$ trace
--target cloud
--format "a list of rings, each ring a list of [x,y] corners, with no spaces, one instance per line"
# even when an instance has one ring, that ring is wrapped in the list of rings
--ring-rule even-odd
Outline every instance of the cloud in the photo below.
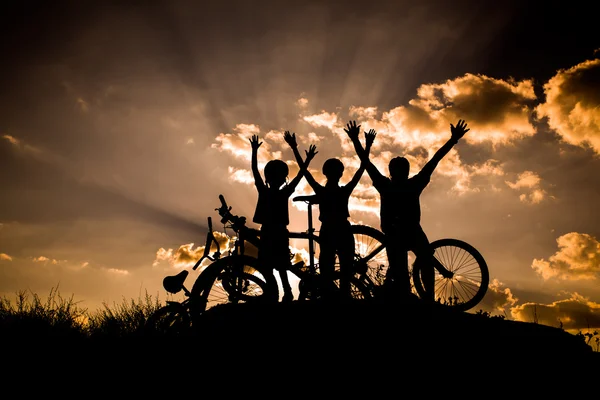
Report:
[[[349,116],[352,117],[357,117],[361,119],[364,119],[375,118],[378,112],[378,108],[374,106],[368,107],[351,106],[349,110]]]
[[[317,135],[315,132],[310,132],[307,135],[307,137],[306,141],[310,143],[317,143],[324,139],[326,137]],[[301,141],[303,141],[303,138],[300,138]]]
[[[517,190],[521,189],[524,190],[528,190],[528,193],[524,193],[519,196],[519,198],[522,202],[530,204],[537,204],[546,199],[548,195],[546,191],[540,188],[541,178],[535,173],[531,171],[524,171],[518,175],[516,182],[504,181],[512,189]]]
[[[205,246],[199,246],[194,249],[194,243],[190,243],[179,246],[177,250],[161,248],[157,250],[153,264],[155,267],[161,264],[161,262],[165,261],[173,268],[179,269],[193,266],[203,255],[205,250]],[[219,246],[219,249],[222,255],[229,248],[232,238],[228,235],[224,233],[216,231],[212,232]],[[217,250],[217,246],[213,243],[211,243],[210,254],[211,256]],[[209,264],[210,260],[203,260],[202,266]]]
[[[305,108],[307,107],[309,102],[307,98],[303,97],[301,97],[296,101],[296,105],[301,108]]]
[[[235,182],[238,182],[250,185],[254,184],[254,177],[250,169],[237,168],[229,166],[231,167],[228,167],[229,179]]]
[[[5,253],[0,253],[0,261],[12,261],[13,259],[12,257]]]
[[[3,138],[8,141],[13,145],[15,146],[19,146],[20,145],[20,141],[16,138],[10,135],[5,134],[4,136],[3,134]]]
[[[51,259],[47,257],[43,256],[38,256],[40,257],[33,257],[33,262],[37,262],[54,264],[55,265],[59,263],[59,261],[55,259]]]
[[[269,131],[264,137],[260,138],[260,129],[258,125],[250,124],[237,124],[234,129],[234,133],[221,133],[215,138],[215,142],[210,146],[219,151],[231,154],[236,158],[243,160],[250,165],[252,152],[249,140],[253,135],[257,135],[262,143],[258,151],[257,156],[259,163],[259,168],[262,168],[270,159],[281,159],[281,150],[274,150],[274,147],[281,146],[285,143],[281,132],[275,131]]]
[[[600,59],[586,61],[567,69],[559,70],[544,86],[546,101],[535,108],[539,118],[547,118],[548,125],[560,135],[564,141],[575,146],[590,147],[595,153],[600,154],[600,94],[597,83],[600,76]]]
[[[531,266],[544,280],[554,279],[561,280],[592,280],[600,278],[600,244],[597,239],[588,234],[572,232],[561,236],[556,240],[559,248],[559,250],[546,261],[545,259],[534,259]]]
[[[465,135],[464,140],[471,143],[489,142],[494,145],[511,143],[525,137],[532,136],[537,131],[528,119],[533,110],[533,102],[536,98],[532,80],[524,80],[520,81],[495,79],[484,75],[464,74],[466,75],[438,84],[422,84],[417,91],[418,97],[409,101],[409,106],[396,108],[385,114],[385,118],[389,119],[391,124],[408,132],[410,138],[420,143],[432,133],[449,133],[449,124],[464,119],[472,130]]]
[[[492,279],[488,285],[488,289],[484,298],[478,307],[486,311],[503,314],[516,304],[518,300],[513,294],[510,288],[504,286],[504,284],[497,279]]]
[[[315,127],[325,127],[333,131],[335,128],[339,128],[340,126],[338,122],[338,115],[335,113],[325,112],[327,111],[323,111],[319,114],[309,115],[303,117],[303,120],[307,122],[311,125]]]
[[[384,111],[373,105],[352,105],[346,110],[349,116],[356,119],[362,130],[376,129],[377,137],[371,151],[371,161],[384,175],[388,175],[388,163],[394,157],[402,153],[411,163],[411,175],[416,174],[433,156],[438,149],[450,138],[450,125],[464,118],[470,130],[462,140],[472,146],[510,146],[535,134],[536,130],[530,121],[536,99],[532,80],[495,79],[484,75],[467,74],[444,82],[421,85],[417,91],[417,96],[405,104]],[[347,170],[343,180],[349,180],[357,161],[354,147],[344,131],[345,126],[341,118],[344,110],[336,109],[301,115],[299,122],[320,130],[318,135],[314,132],[297,136],[299,143],[319,143],[318,152],[326,158],[326,153],[344,160]],[[451,178],[452,190],[459,195],[487,189],[497,191],[501,188],[490,184],[488,177],[496,177],[505,175],[502,162],[490,159],[473,159],[468,164],[464,162],[457,148],[453,148],[438,165],[435,173]],[[234,133],[219,134],[213,147],[247,161],[250,157],[249,135],[261,131],[256,124],[239,124],[234,129]],[[278,131],[271,131],[265,135],[259,154],[259,168],[263,168],[268,159],[281,157],[285,148]],[[514,190],[522,190],[521,201],[533,204],[539,203],[548,196],[541,186],[524,186],[535,174],[528,172],[516,181],[509,184]],[[378,214],[378,192],[366,190],[359,194],[358,189],[353,193],[350,207],[351,211],[366,211]],[[245,168],[229,167],[230,180],[246,184],[253,184],[248,172],[249,166]],[[309,103],[309,99],[303,96],[298,106]],[[334,136],[322,135],[322,130],[329,130]],[[332,142],[337,138],[339,143]]]
[[[510,308],[512,316],[516,321],[533,322],[550,326],[561,327],[566,330],[574,331],[600,328],[600,304],[593,302],[577,293],[572,293],[569,299],[556,301],[549,304],[527,303]]]

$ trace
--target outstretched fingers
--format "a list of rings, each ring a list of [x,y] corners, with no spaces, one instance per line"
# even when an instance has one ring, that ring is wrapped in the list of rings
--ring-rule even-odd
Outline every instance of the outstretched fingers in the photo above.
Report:
[[[284,138],[287,143],[291,146],[293,147],[297,145],[295,134],[296,133],[290,133],[289,131],[285,131],[284,134]]]
[[[351,137],[357,137],[359,133],[361,125],[357,125],[355,120],[348,122],[345,129],[343,130]]]
[[[258,135],[252,135],[252,136],[249,140],[253,149],[258,149],[262,144],[263,143],[259,141]]]

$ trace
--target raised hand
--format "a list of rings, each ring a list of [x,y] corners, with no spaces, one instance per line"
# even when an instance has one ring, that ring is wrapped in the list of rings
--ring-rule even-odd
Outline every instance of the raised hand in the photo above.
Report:
[[[343,129],[348,135],[351,139],[357,139],[360,131],[360,125],[356,126],[356,121],[352,121],[347,124],[347,128]]]
[[[257,135],[253,135],[249,140],[251,144],[253,150],[257,150],[262,144],[262,142],[259,142],[259,139]]]
[[[373,143],[377,134],[375,130],[373,129],[371,129],[367,132],[365,132],[365,136],[366,144],[367,146],[371,146]]]
[[[308,164],[315,156],[318,152],[316,150],[316,145],[312,144],[309,146],[309,150],[307,150],[305,151],[306,155],[306,159],[305,164],[308,165]]]
[[[470,131],[470,127],[469,129],[466,128],[466,124],[464,120],[459,120],[455,128],[454,124],[450,124],[451,128],[451,133],[453,138],[458,139],[462,138],[466,132]]]
[[[284,138],[287,143],[292,147],[297,147],[297,143],[295,135],[295,133],[290,133],[289,131],[285,131],[284,134]]]

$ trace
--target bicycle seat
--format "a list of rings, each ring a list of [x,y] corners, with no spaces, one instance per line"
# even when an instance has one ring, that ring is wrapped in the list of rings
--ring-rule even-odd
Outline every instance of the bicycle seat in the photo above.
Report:
[[[306,195],[304,196],[297,196],[293,198],[293,201],[304,201],[310,204],[318,204],[318,199],[317,195]]]
[[[184,270],[179,273],[173,276],[168,276],[163,279],[163,286],[167,292],[174,294],[180,292],[183,288],[183,284],[189,273],[189,270]]]

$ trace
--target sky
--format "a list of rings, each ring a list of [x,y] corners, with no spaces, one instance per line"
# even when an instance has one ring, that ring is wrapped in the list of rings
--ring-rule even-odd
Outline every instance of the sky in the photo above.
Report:
[[[450,136],[450,124],[464,118],[470,130],[440,163],[422,197],[422,225],[430,240],[450,237],[464,240],[480,250],[490,269],[490,288],[477,308],[513,320],[537,322],[578,332],[600,327],[600,47],[600,38],[594,31],[597,21],[585,2],[572,1],[555,7],[546,2],[416,1],[236,1],[220,2],[156,1],[20,2],[9,0],[0,16],[0,216],[0,295],[12,300],[23,289],[44,298],[53,290],[91,310],[150,295],[168,299],[161,279],[192,266],[203,252],[208,217],[213,217],[215,230],[223,231],[216,210],[222,193],[235,212],[251,219],[257,196],[250,170],[250,137],[256,133],[264,143],[259,150],[259,169],[273,157],[287,161],[292,175],[298,171],[293,155],[283,138],[284,130],[295,132],[301,153],[314,143],[319,152],[309,167],[315,178],[322,183],[321,165],[329,157],[344,161],[346,183],[358,167],[358,159],[342,128],[351,120],[378,133],[370,156],[384,175],[390,158],[403,154],[410,159],[412,176]],[[379,197],[366,173],[350,199],[351,221],[379,228]],[[290,203],[290,230],[306,230],[306,209]],[[297,194],[312,193],[304,179],[296,190]],[[190,288],[196,275],[193,271],[186,282]]]

